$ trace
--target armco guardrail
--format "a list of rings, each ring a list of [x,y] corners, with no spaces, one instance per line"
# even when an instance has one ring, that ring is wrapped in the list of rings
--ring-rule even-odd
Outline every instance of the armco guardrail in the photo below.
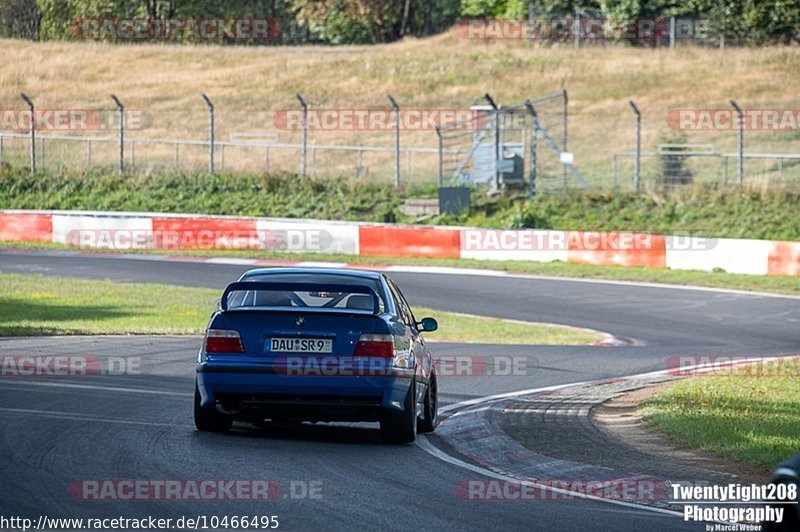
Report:
[[[155,213],[3,210],[0,214],[0,241],[49,242],[66,244],[85,249],[110,249],[127,250],[248,249],[274,251],[396,257],[462,258],[480,260],[560,261],[575,263],[680,269],[711,270],[719,268],[731,273],[800,276],[800,242],[736,239],[715,239],[692,236],[668,236],[619,232],[528,230],[498,230],[479,228],[440,226],[420,226],[316,220]]]

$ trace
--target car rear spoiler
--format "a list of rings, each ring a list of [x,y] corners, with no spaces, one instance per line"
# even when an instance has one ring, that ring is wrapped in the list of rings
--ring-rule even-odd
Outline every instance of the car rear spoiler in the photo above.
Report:
[[[221,311],[228,311],[228,300],[230,293],[238,291],[273,291],[294,292],[298,291],[307,292],[333,292],[357,294],[365,294],[371,296],[373,303],[372,311],[361,309],[350,309],[315,307],[242,307],[242,309],[270,309],[281,310],[326,311],[356,313],[370,313],[377,316],[380,312],[380,298],[374,289],[368,286],[361,285],[326,283],[284,282],[270,282],[238,281],[229,284],[224,290],[220,303]]]

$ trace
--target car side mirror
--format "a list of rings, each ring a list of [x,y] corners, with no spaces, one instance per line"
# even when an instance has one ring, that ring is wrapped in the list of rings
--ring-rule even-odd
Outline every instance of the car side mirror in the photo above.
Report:
[[[421,321],[417,323],[418,328],[423,332],[432,332],[438,330],[438,324],[437,320],[431,317],[425,317]]]
[[[220,312],[221,310],[221,299],[217,299],[214,304],[214,308],[215,312]]]

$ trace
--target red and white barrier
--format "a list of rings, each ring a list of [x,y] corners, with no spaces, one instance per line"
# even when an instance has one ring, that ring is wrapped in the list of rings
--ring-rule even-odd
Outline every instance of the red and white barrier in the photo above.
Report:
[[[51,242],[53,237],[52,214],[39,214],[9,211],[2,211],[0,214],[0,241],[39,242]]]
[[[147,249],[146,243],[152,233],[153,223],[153,218],[146,216],[116,216],[112,215],[106,216],[62,214],[52,214],[52,235],[48,240],[57,243],[83,248],[108,249]]]
[[[666,256],[666,267],[673,269],[710,271],[716,268],[721,268],[730,273],[765,275],[768,273],[768,257],[773,242],[762,240],[732,239],[704,239],[677,237],[666,237],[669,244]],[[689,241],[688,245],[677,242],[679,238],[684,241]]]
[[[800,242],[736,239],[711,239],[618,232],[529,230],[499,230],[460,227],[420,226],[350,222],[221,216],[112,212],[0,210],[0,241],[37,242],[52,242],[90,249],[157,249],[161,250],[198,249],[245,249],[290,252],[399,257],[458,258],[481,260],[559,261],[575,263],[710,271],[719,268],[731,273],[800,276]]]
[[[779,275],[800,276],[800,242],[788,242],[779,241],[771,243],[768,257],[767,270],[767,275]]]

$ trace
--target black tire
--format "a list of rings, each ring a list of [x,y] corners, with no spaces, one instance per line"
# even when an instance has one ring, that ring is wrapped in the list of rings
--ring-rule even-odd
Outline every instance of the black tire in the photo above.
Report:
[[[418,422],[417,429],[417,433],[430,433],[434,431],[438,423],[438,383],[435,373],[432,372],[424,401],[423,409],[423,419]]]
[[[383,412],[380,419],[380,427],[381,435],[384,441],[392,443],[413,443],[416,437],[417,425],[416,392],[415,382],[413,380],[403,404],[403,411],[399,412],[392,410],[388,410]]]
[[[227,432],[232,428],[233,418],[217,411],[215,405],[201,406],[201,397],[196,383],[194,395],[194,421],[197,431],[216,432],[222,433]]]

